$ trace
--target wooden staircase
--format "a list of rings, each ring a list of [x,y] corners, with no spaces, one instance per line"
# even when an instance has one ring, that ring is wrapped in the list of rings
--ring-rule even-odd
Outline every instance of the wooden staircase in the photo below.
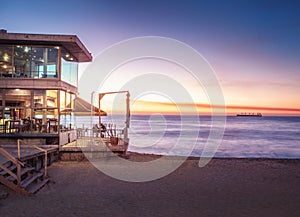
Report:
[[[35,193],[48,183],[49,179],[47,176],[47,163],[48,165],[47,156],[47,151],[43,160],[44,167],[33,166],[14,157],[4,149],[0,147],[0,154],[4,155],[8,160],[8,161],[0,165],[0,182],[15,191],[21,194],[25,194],[26,195]]]
[[[35,193],[45,185],[49,180],[49,178],[47,178],[43,177],[44,173],[43,171],[35,171],[35,167],[24,166],[26,167],[21,167],[20,178],[21,178],[19,183],[17,177],[16,179],[17,173],[17,167],[12,162],[7,168],[8,170],[12,172],[16,176],[12,176],[11,174],[4,170],[0,170],[0,182],[15,191],[22,194],[33,194]],[[6,163],[9,164],[10,162]]]

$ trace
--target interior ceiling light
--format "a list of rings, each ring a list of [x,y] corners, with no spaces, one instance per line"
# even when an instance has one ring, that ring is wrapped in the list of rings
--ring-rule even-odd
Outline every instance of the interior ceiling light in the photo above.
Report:
[[[9,57],[7,53],[6,52],[3,56],[3,59],[6,61],[8,61]]]

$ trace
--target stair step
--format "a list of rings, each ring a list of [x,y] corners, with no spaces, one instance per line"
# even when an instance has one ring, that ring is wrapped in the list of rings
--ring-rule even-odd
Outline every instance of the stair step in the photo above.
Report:
[[[23,168],[21,171],[21,176],[22,176],[28,172],[29,172],[35,169],[34,167],[25,167],[27,168]],[[15,181],[15,178],[11,176],[10,176],[6,178],[7,180],[12,182]]]
[[[14,164],[10,165],[12,166],[6,167],[11,171],[12,171],[16,169],[18,167]],[[4,175],[8,173],[7,172],[3,170],[0,172],[0,175]]]
[[[28,186],[34,181],[42,176],[43,176],[43,172],[41,172],[37,173],[33,174],[35,175],[29,176],[22,181],[21,183],[21,187],[26,188]]]
[[[50,178],[47,178],[42,181],[33,185],[30,185],[27,190],[28,193],[33,194],[37,192],[39,190],[45,185],[48,183],[49,179]]]
[[[0,200],[3,199],[7,198],[9,194],[7,192],[1,191],[0,192]]]
[[[13,163],[10,161],[6,161],[8,162],[2,163],[2,166],[8,167],[12,165]]]

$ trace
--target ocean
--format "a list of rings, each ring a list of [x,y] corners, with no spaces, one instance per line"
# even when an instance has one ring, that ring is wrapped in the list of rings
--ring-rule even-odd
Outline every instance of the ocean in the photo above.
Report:
[[[210,153],[217,157],[223,158],[227,157],[234,158],[287,158],[300,159],[300,117],[283,116],[243,117],[227,116],[225,130],[219,144],[211,143],[206,144],[208,139],[212,124],[212,120],[210,116],[200,116],[152,115],[132,115],[130,123],[129,136],[130,140],[129,151],[143,153],[166,155],[201,156],[204,150],[210,150]],[[124,127],[125,116],[108,116],[102,118],[103,123],[115,123],[119,129]],[[91,122],[89,117],[77,117],[77,125],[82,127],[82,124],[89,126]],[[98,118],[94,117],[92,122],[97,123]],[[216,128],[222,129],[221,125]]]

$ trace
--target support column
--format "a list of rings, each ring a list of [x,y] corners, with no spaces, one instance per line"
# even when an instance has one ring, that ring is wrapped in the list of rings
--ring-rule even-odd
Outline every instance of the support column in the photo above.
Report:
[[[30,107],[31,108],[30,117],[32,120],[35,116],[34,115],[34,106],[35,108],[34,101],[34,90],[31,90],[31,94]]]
[[[43,57],[44,61],[43,66],[43,76],[41,77],[47,78],[47,70],[48,56],[48,48],[45,48],[44,50]]]
[[[43,102],[42,117],[42,123],[43,127],[42,131],[47,131],[47,108],[46,110],[47,104],[47,99],[46,90],[44,90],[43,97]]]

